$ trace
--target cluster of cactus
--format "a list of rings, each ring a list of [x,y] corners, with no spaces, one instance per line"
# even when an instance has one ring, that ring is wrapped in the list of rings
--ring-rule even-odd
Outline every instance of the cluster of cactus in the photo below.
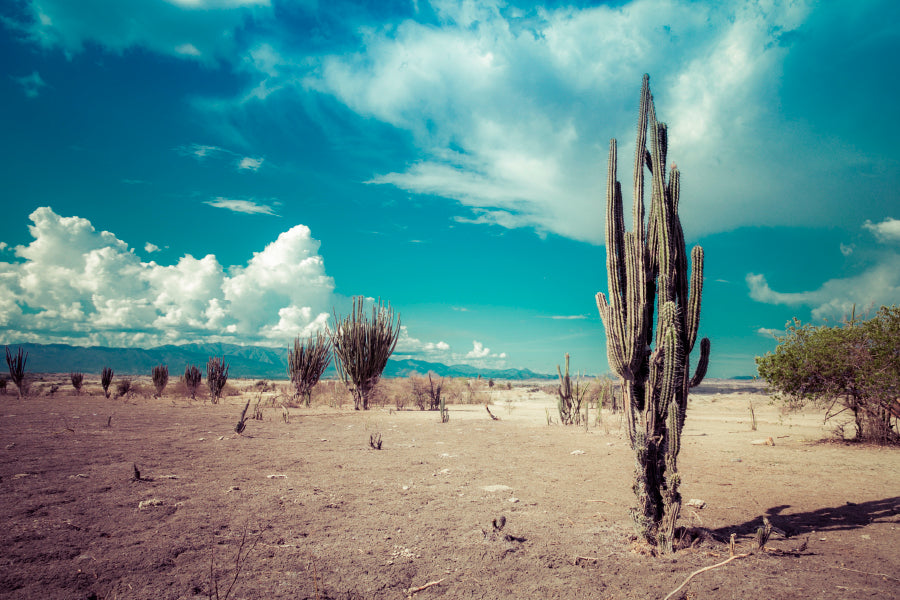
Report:
[[[190,394],[192,400],[196,398],[196,393],[202,378],[201,371],[194,365],[187,365],[183,377],[183,381]]]
[[[208,360],[207,367],[207,385],[209,389],[211,402],[217,405],[227,381],[229,367],[223,358],[212,357]]]
[[[152,368],[151,373],[157,397],[161,397],[164,390],[167,385],[169,377],[169,374],[167,365],[157,365]]]
[[[324,332],[318,332],[309,336],[305,342],[301,342],[299,337],[295,338],[292,350],[288,351],[288,372],[296,391],[296,398],[302,398],[306,407],[310,406],[312,390],[331,361],[331,340]]]
[[[628,433],[636,458],[634,490],[638,505],[631,511],[637,533],[664,553],[672,551],[676,523],[681,507],[677,462],[690,387],[698,385],[705,375],[710,351],[709,339],[702,339],[696,373],[690,377],[690,355],[698,333],[703,275],[703,248],[695,246],[690,255],[690,272],[679,215],[680,175],[675,165],[666,177],[667,125],[657,122],[653,100],[649,88],[649,76],[644,76],[641,94],[634,171],[633,231],[625,232],[621,187],[616,178],[617,155],[615,138],[610,142],[608,176],[606,239],[609,299],[601,292],[595,297],[607,337],[607,352],[610,366],[621,381]],[[645,223],[644,190],[644,168],[652,175],[650,213]]]
[[[353,306],[351,314],[343,318],[334,315],[335,325],[331,333],[335,361],[339,376],[352,393],[356,410],[368,410],[370,396],[396,346],[400,332],[400,322],[399,317],[394,321],[394,313],[390,305],[384,305],[380,300],[373,306],[371,319],[367,318],[364,311],[364,297],[353,297]]]

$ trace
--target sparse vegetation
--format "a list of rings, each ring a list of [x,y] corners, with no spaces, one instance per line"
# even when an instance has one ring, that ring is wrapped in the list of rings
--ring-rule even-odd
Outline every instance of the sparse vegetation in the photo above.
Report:
[[[210,394],[210,399],[213,404],[218,404],[220,398],[228,378],[229,365],[227,365],[223,357],[212,357],[208,360],[207,367],[207,384]]]
[[[130,379],[120,379],[117,383],[116,389],[117,397],[126,397],[132,390],[132,383]]]
[[[25,368],[27,361],[28,353],[24,351],[22,347],[18,347],[15,356],[11,353],[8,345],[6,348],[6,357],[10,378],[14,382],[17,387],[18,393],[18,398],[21,400],[26,394],[26,375]]]
[[[710,351],[709,339],[704,338],[700,345],[700,357],[695,374],[691,378],[689,357],[698,334],[703,276],[703,249],[696,245],[690,254],[690,272],[679,215],[680,173],[674,164],[667,178],[667,125],[658,122],[649,86],[649,76],[644,75],[638,120],[634,173],[633,231],[626,232],[620,183],[617,179],[617,140],[610,141],[608,174],[606,239],[609,298],[598,292],[597,303],[607,336],[607,352],[610,365],[622,383],[629,440],[636,458],[634,490],[638,504],[631,513],[638,536],[665,554],[673,551],[676,524],[681,508],[677,462],[686,413],[689,388],[698,385],[705,375]],[[645,220],[645,166],[652,177],[650,215]]]
[[[820,401],[829,404],[827,419],[846,413],[851,414],[855,428],[855,439],[883,444],[900,444],[900,332],[900,306],[881,307],[875,316],[867,320],[856,319],[855,314],[837,326],[803,324],[795,319],[787,328],[785,335],[778,338],[778,345],[774,351],[756,359],[759,374],[781,398],[798,407],[807,401]]]
[[[169,374],[167,365],[157,365],[152,368],[152,380],[154,385],[157,398],[161,397],[164,390],[167,385],[169,377]]]
[[[185,369],[183,381],[189,392],[192,400],[196,399],[196,392],[200,385],[202,377],[200,370],[194,365],[188,365]]]
[[[83,385],[83,373],[79,372],[70,372],[70,380],[73,387],[75,389],[76,395],[80,395]]]
[[[295,338],[292,351],[288,352],[288,372],[295,389],[296,397],[302,399],[307,408],[311,405],[312,389],[318,382],[331,360],[331,340],[327,335],[318,331],[315,335],[310,335],[305,342],[301,342],[300,337]]]
[[[352,393],[356,410],[368,410],[370,397],[398,341],[400,330],[399,316],[394,322],[394,312],[388,303],[387,307],[380,301],[373,306],[371,319],[366,317],[363,296],[353,298],[353,307],[350,315],[341,319],[335,314],[335,325],[331,335],[334,356],[338,372],[342,380]]]
[[[103,367],[101,374],[101,385],[105,395],[108,399],[110,396],[109,387],[110,387],[114,374],[113,370],[109,367]]]

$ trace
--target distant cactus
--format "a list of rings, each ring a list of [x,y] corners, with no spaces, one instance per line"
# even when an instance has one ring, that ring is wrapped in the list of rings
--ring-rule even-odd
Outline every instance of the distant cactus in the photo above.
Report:
[[[72,385],[76,392],[76,395],[80,395],[83,384],[83,373],[79,372],[70,372],[70,378]]]
[[[365,314],[363,296],[353,298],[353,310],[349,316],[340,319],[335,313],[335,325],[331,335],[335,360],[339,375],[353,394],[355,410],[368,410],[370,394],[375,387],[399,339],[400,327],[399,316],[394,323],[394,312],[388,303],[387,307],[379,301],[372,309],[372,319],[368,319]]]
[[[191,400],[195,399],[196,392],[201,382],[202,376],[200,371],[194,364],[186,366],[183,378],[185,385],[190,393]]]
[[[104,367],[101,372],[101,385],[103,390],[106,397],[109,398],[110,396],[109,388],[111,384],[113,378],[114,372],[110,367]]]
[[[207,383],[210,393],[211,403],[217,404],[227,381],[229,366],[225,363],[224,358],[212,357],[208,360],[207,369]]]
[[[158,365],[153,367],[151,372],[157,398],[161,397],[164,390],[167,385],[169,377],[169,374],[167,365]]]
[[[569,353],[565,354],[565,373],[557,366],[560,383],[557,389],[559,414],[561,425],[581,425],[583,418],[586,425],[587,420],[581,409],[589,384],[585,384],[577,380],[573,383],[569,373]]]
[[[609,302],[602,292],[596,295],[597,304],[607,335],[607,352],[610,366],[621,380],[629,439],[637,459],[634,488],[638,502],[631,514],[638,534],[664,552],[672,552],[676,522],[681,508],[677,462],[690,387],[698,385],[705,375],[710,351],[709,339],[703,338],[696,372],[691,378],[688,361],[698,333],[703,275],[703,248],[695,246],[690,255],[690,270],[679,216],[680,174],[675,165],[666,179],[667,126],[657,121],[648,75],[644,76],[641,94],[634,171],[633,231],[625,232],[620,183],[616,180],[617,160],[616,140],[611,140],[609,152],[606,237]],[[644,201],[644,167],[652,176],[650,216],[645,224]],[[648,125],[650,133],[650,151],[647,147]]]
[[[22,399],[25,394],[25,367],[27,360],[29,354],[20,347],[18,347],[16,355],[12,354],[8,346],[6,348],[6,359],[11,380],[16,384],[18,391],[18,399]]]
[[[298,336],[294,341],[293,350],[288,352],[288,370],[291,380],[295,387],[297,397],[302,398],[306,407],[310,406],[312,390],[331,361],[331,340],[327,335],[318,331],[315,335],[311,335],[302,343]]]

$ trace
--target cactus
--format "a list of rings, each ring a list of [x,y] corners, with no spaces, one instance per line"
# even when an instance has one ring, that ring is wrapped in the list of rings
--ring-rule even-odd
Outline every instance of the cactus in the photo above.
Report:
[[[196,396],[196,392],[202,380],[202,375],[199,369],[194,364],[186,366],[183,378],[185,385],[190,393],[190,398],[193,400]]]
[[[25,367],[28,357],[28,353],[24,351],[22,347],[18,347],[17,352],[14,356],[11,352],[8,346],[6,348],[6,357],[10,378],[14,382],[17,387],[19,401],[25,394]]]
[[[400,332],[400,322],[399,317],[394,322],[394,312],[390,305],[385,306],[380,300],[373,306],[371,320],[366,317],[364,310],[364,297],[353,297],[353,308],[351,314],[346,317],[340,318],[334,313],[335,325],[331,333],[334,357],[339,376],[352,393],[356,410],[368,410],[370,394],[375,387],[398,341]]]
[[[107,399],[110,397],[109,388],[113,378],[114,372],[112,368],[108,367],[103,367],[101,373],[101,385],[105,395]]]
[[[76,391],[76,395],[80,395],[83,384],[83,373],[79,372],[70,372],[70,378],[72,385]]]
[[[297,397],[303,399],[306,406],[310,407],[312,390],[331,361],[331,342],[329,337],[320,331],[310,336],[303,344],[298,336],[294,341],[294,349],[288,353],[288,371],[295,388]]]
[[[558,408],[561,424],[566,425],[577,425],[581,424],[583,418],[586,425],[587,423],[586,417],[581,411],[581,407],[585,398],[589,385],[582,384],[580,380],[576,379],[574,386],[569,374],[569,354],[565,354],[565,375],[561,370],[559,364],[557,367],[560,383],[557,389],[558,401]]]
[[[228,378],[229,365],[224,361],[224,357],[210,357],[207,366],[207,383],[210,393],[210,399],[213,404],[217,405]]]
[[[609,299],[602,293],[596,294],[597,306],[607,334],[607,352],[610,366],[621,381],[629,439],[636,458],[634,490],[638,501],[631,514],[638,534],[664,553],[671,552],[681,503],[677,460],[686,413],[689,388],[700,384],[706,372],[711,347],[708,338],[701,340],[698,367],[690,377],[690,356],[698,333],[703,275],[703,248],[695,246],[690,255],[690,277],[682,227],[678,215],[680,192],[680,173],[674,165],[666,178],[667,125],[657,122],[648,76],[644,76],[641,94],[634,171],[633,231],[625,232],[621,187],[616,178],[617,162],[616,139],[610,141],[608,174],[606,240]],[[644,188],[645,166],[651,175],[651,205],[645,222]]]
[[[167,365],[157,365],[152,368],[151,372],[154,385],[156,392],[156,397],[160,398],[168,382],[169,374]]]

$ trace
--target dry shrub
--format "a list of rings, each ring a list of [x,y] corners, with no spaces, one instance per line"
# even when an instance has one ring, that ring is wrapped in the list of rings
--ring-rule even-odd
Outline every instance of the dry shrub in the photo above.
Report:
[[[312,393],[311,406],[329,406],[333,408],[340,408],[345,404],[354,402],[351,394],[343,383],[337,380],[322,380],[313,388]]]

